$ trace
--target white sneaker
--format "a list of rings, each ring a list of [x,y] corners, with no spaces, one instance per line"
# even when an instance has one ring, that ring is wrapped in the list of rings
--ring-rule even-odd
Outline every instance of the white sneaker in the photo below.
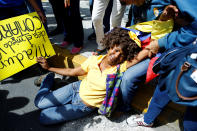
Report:
[[[127,120],[126,121],[129,126],[134,127],[141,126],[148,127],[152,127],[153,125],[153,123],[149,124],[145,123],[144,120],[144,115],[142,114],[138,115],[132,115],[131,117],[127,118]]]

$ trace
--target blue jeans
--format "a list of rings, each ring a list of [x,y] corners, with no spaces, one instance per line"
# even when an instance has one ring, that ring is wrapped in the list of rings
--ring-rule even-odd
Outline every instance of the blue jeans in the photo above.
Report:
[[[149,124],[153,123],[156,118],[161,112],[165,106],[169,103],[170,99],[168,95],[168,94],[167,90],[163,90],[157,86],[152,97],[152,99],[149,105],[147,113],[144,116],[144,123],[145,121],[148,125]]]
[[[1,20],[17,16],[25,14],[29,13],[28,12],[27,8],[25,4],[26,3],[22,4],[21,6],[11,7],[4,8],[0,8],[0,20]]]
[[[85,105],[82,101],[79,95],[79,89],[81,81],[74,82],[70,84],[58,89],[54,91],[49,90],[53,86],[54,78],[54,74],[51,73],[44,79],[41,85],[41,87],[36,96],[35,101],[35,106],[41,109],[42,109],[40,116],[40,123],[47,125],[54,124],[79,118],[86,116],[94,111],[97,108],[91,108]]]
[[[161,112],[168,103],[169,103],[170,99],[166,90],[161,90],[161,89],[157,87],[154,93],[147,112],[144,116],[144,122],[146,122],[148,124],[153,123],[156,118]],[[188,107],[185,113],[183,122],[184,130],[185,131],[196,131],[197,127],[197,107]]]
[[[133,66],[126,70],[126,72],[124,73],[120,87],[121,96],[122,100],[122,103],[118,106],[118,110],[125,111],[129,111],[131,108],[131,102],[135,93],[138,88],[138,84],[144,80],[145,80],[146,76],[146,74],[150,60],[151,59],[145,59],[145,60]]]
[[[197,107],[188,107],[185,114],[183,122],[184,130],[185,131],[196,131],[197,129]]]

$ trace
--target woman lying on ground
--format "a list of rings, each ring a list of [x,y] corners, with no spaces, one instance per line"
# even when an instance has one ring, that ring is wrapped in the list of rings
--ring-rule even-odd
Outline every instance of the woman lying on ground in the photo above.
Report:
[[[131,37],[128,30],[123,28],[116,27],[110,32],[106,34],[102,41],[102,42],[108,49],[107,55],[93,56],[89,57],[81,66],[73,69],[69,68],[58,68],[50,67],[47,63],[46,59],[42,57],[37,57],[37,62],[45,69],[51,72],[66,76],[81,76],[86,75],[84,79],[81,81],[74,82],[51,92],[51,88],[54,83],[54,73],[50,73],[42,80],[41,87],[36,96],[35,101],[35,105],[42,110],[40,116],[40,122],[45,125],[54,124],[62,122],[80,118],[86,116],[100,107],[106,95],[106,79],[108,74],[112,74],[117,72],[117,65],[119,65],[119,71],[122,72],[126,71],[129,67],[135,64],[143,57],[148,55],[149,50],[140,51],[142,50]],[[136,58],[137,54],[141,51],[141,55]]]

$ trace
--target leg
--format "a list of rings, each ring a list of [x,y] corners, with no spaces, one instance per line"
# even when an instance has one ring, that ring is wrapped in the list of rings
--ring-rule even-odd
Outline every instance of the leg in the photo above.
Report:
[[[72,98],[73,90],[73,86],[78,85],[80,85],[80,81],[75,82],[58,89],[54,91],[51,91],[50,89],[53,85],[54,79],[54,75],[55,74],[52,73],[48,74],[41,84],[41,87],[36,96],[35,101],[35,106],[41,109],[44,109],[50,107],[63,105],[67,103],[71,102]]]
[[[105,12],[106,9],[109,2],[109,0],[95,0],[93,6],[92,16],[92,20],[94,27],[96,35],[96,39],[98,46],[98,48],[96,49],[102,50],[106,47],[102,47],[100,43],[100,42],[104,36],[103,24],[103,20]]]
[[[154,121],[163,109],[168,103],[170,100],[168,96],[167,90],[163,90],[161,91],[159,87],[160,86],[157,86],[155,91],[152,97],[152,99],[149,105],[147,113],[144,116],[143,114],[139,115],[134,115],[128,118],[127,121],[128,125],[133,126],[133,127],[136,126],[141,126],[150,127],[152,126]]]
[[[103,22],[104,33],[108,32],[110,29],[110,16],[112,11],[113,1],[114,0],[110,0],[108,5],[106,9],[104,17]],[[93,33],[88,36],[88,40],[94,40],[96,38],[95,29],[94,31],[94,27],[92,24]],[[90,8],[90,12],[92,16],[93,4],[94,0],[89,0]]]
[[[112,10],[113,4],[113,0],[110,0],[108,5],[106,9],[103,21],[104,31],[104,33],[108,32],[110,29],[110,18]]]
[[[64,28],[63,25],[63,21],[62,17],[64,17],[60,14],[62,14],[64,8],[64,4],[63,1],[59,0],[57,1],[53,0],[49,0],[50,3],[52,7],[55,18],[57,25],[57,26],[53,31],[49,32],[49,35],[52,36],[62,33],[64,29],[62,28]]]
[[[80,1],[78,0],[74,0],[69,4],[71,4],[70,11],[70,17],[71,21],[69,22],[71,22],[69,26],[68,24],[69,28],[69,29],[71,33],[71,37],[73,38],[71,38],[75,47],[79,48],[83,46],[84,34],[83,30],[82,19],[80,15]]]
[[[122,98],[122,101],[124,105],[120,107],[122,108],[124,108],[119,110],[128,111],[131,109],[131,102],[136,91],[138,87],[139,82],[140,82],[145,79],[146,75],[145,77],[147,71],[150,59],[147,59],[131,67],[124,73],[121,84],[120,89],[121,94]]]
[[[57,95],[55,96],[60,98],[56,99],[62,103],[63,104],[58,104],[55,106],[47,108],[41,111],[40,120],[41,123],[46,125],[59,123],[62,122],[80,118],[86,116],[94,111],[97,108],[90,108],[85,105],[81,100],[79,93],[80,82],[76,82],[74,83],[69,85],[69,87],[66,87],[66,89],[61,90],[55,93],[54,92],[54,97],[56,93]],[[70,91],[65,91],[65,90],[69,90]],[[60,99],[61,97],[62,99],[62,100]],[[69,100],[69,104],[68,102]],[[68,88],[70,89],[67,89]]]
[[[119,0],[115,0],[113,1],[113,5],[110,21],[110,27],[111,25],[110,29],[113,29],[114,27],[121,26],[121,22],[123,17],[126,6],[125,5],[121,5],[120,1]]]
[[[188,107],[184,116],[183,124],[184,128],[184,131],[196,131],[197,127],[197,107]]]
[[[148,124],[150,124],[154,122],[154,121],[166,105],[169,103],[170,99],[168,95],[167,90],[162,90],[161,92],[161,89],[157,86],[154,93],[152,97],[152,99],[149,105],[147,113],[144,116],[144,122]]]

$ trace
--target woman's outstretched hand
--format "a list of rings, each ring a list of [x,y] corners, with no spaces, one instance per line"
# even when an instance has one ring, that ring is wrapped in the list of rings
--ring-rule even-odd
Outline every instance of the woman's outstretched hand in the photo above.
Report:
[[[49,68],[49,66],[46,59],[42,57],[37,57],[36,60],[41,66],[42,68],[48,70]]]

